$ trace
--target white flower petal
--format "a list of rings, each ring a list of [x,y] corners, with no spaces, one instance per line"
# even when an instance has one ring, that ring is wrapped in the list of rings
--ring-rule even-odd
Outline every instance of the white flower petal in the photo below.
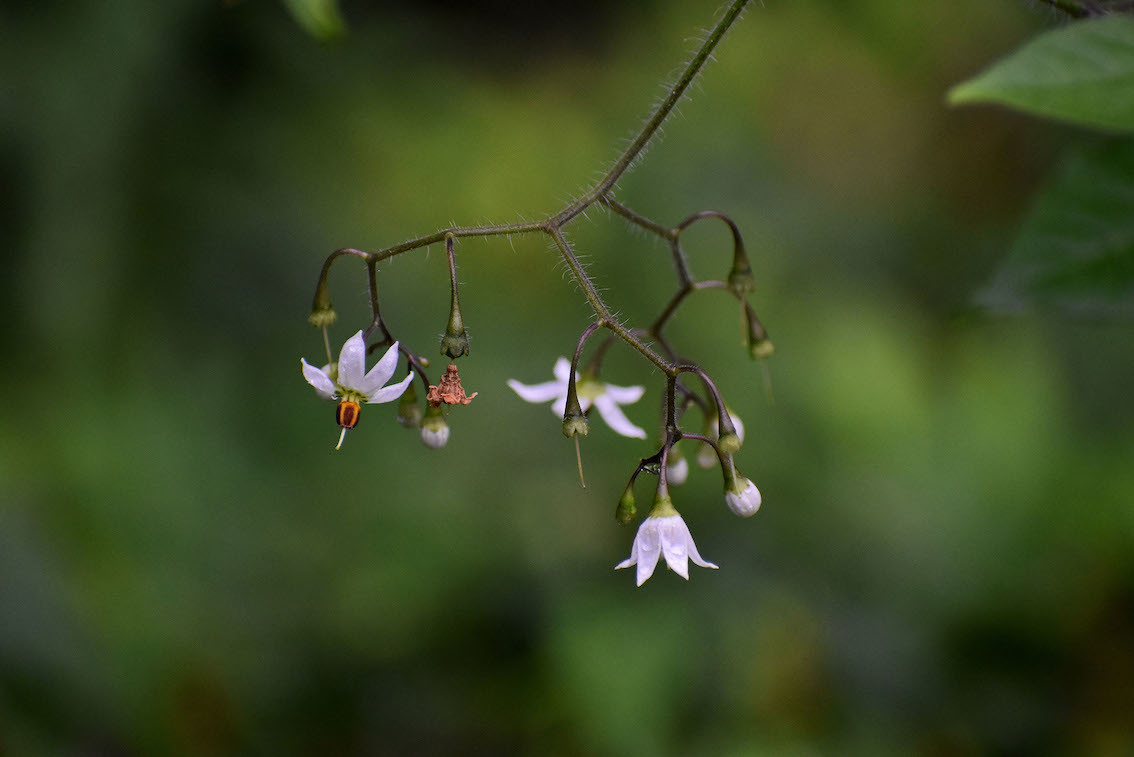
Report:
[[[622,569],[636,565],[638,561],[638,554],[639,550],[637,540],[636,538],[633,544],[630,557],[616,565],[614,569]]]
[[[531,385],[527,385],[513,379],[509,379],[506,384],[524,400],[531,403],[543,403],[561,396],[565,399],[566,395],[566,381],[552,381]]]
[[[557,360],[553,369],[553,374],[558,382],[559,382],[565,386],[569,380],[570,374],[570,361],[563,357],[557,358]]]
[[[325,371],[308,364],[302,357],[301,362],[302,372],[305,378],[315,389],[320,396],[325,399],[332,400],[337,398],[335,386]]]
[[[653,575],[661,553],[661,544],[656,522],[658,518],[647,518],[640,528],[635,540],[635,547],[638,551],[638,557],[636,577],[636,585],[640,586]]]
[[[359,390],[368,396],[376,392],[387,383],[394,374],[399,357],[398,342],[394,342],[377,363],[371,369],[362,380]]]
[[[622,387],[609,384],[605,384],[604,394],[620,405],[636,403],[642,397],[645,391],[645,386],[636,386]]]
[[[381,388],[369,395],[368,399],[368,403],[373,404],[377,404],[389,402],[399,398],[408,388],[414,377],[412,370],[403,380],[396,384]]]
[[[635,438],[645,439],[647,435],[645,431],[631,422],[625,415],[618,406],[606,393],[594,399],[594,405],[605,422],[616,432],[624,436]]]
[[[637,565],[636,578],[637,586],[641,586],[654,572],[661,553],[661,544],[657,526],[658,518],[646,518],[639,528],[634,540],[630,557],[617,565],[616,570]]]
[[[338,382],[342,387],[362,392],[362,382],[364,377],[366,348],[361,329],[356,334],[348,339],[344,344],[340,353],[338,364],[339,373]]]
[[[715,569],[719,569],[719,566],[703,559],[699,553],[690,534],[688,545],[689,557],[697,566]]]
[[[688,553],[687,546],[691,541],[688,529],[680,515],[658,518],[662,549],[668,566],[677,574],[688,580]]]

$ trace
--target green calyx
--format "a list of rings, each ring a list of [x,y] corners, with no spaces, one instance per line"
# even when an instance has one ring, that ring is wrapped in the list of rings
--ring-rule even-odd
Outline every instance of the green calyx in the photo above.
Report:
[[[448,425],[444,418],[441,406],[433,407],[431,406],[425,411],[424,418],[421,422],[421,428],[430,431],[439,431]]]
[[[648,517],[666,517],[680,514],[673,505],[671,499],[668,494],[661,494],[659,493],[651,509]]]
[[[765,338],[757,341],[750,341],[749,346],[749,354],[752,359],[765,359],[771,356],[774,352],[774,345],[770,339]]]
[[[307,319],[310,324],[319,328],[325,328],[330,326],[337,321],[337,313],[332,309],[329,304],[324,308],[316,308],[312,310]]]
[[[589,425],[585,416],[581,412],[578,414],[567,414],[564,418],[562,428],[564,436],[569,438],[578,435],[586,436],[589,431]]]
[[[468,354],[470,350],[468,337],[466,332],[462,329],[459,333],[454,333],[448,332],[442,337],[441,344],[441,353],[451,359],[456,359]]]
[[[741,442],[738,435],[734,432],[727,432],[720,435],[717,441],[718,446],[723,453],[732,454],[738,451],[741,447]]]

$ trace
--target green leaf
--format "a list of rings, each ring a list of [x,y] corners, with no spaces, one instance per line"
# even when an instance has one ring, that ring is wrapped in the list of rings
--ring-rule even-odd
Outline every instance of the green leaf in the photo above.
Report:
[[[1011,55],[997,62],[976,77],[953,87],[947,95],[949,104],[981,102],[1006,105],[1032,114],[1110,130],[1134,130],[1134,18],[1123,16],[1108,17],[1072,23],[1065,27],[1039,36]]]
[[[1070,153],[1056,172],[1050,185],[1040,194],[1006,260],[991,284],[979,298],[981,303],[999,310],[1017,310],[1032,306],[1045,306],[1078,313],[1109,315],[1134,313],[1134,139],[1115,139]]]
[[[344,24],[338,6],[338,0],[284,0],[285,4],[297,22],[302,26],[313,36],[322,41],[326,41],[341,36],[344,31]]]

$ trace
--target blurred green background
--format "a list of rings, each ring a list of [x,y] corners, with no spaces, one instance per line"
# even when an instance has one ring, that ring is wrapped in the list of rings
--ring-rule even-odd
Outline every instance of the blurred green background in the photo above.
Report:
[[[588,309],[542,237],[462,242],[463,311],[475,342],[461,375],[478,400],[451,413],[452,441],[437,453],[393,422],[394,405],[373,407],[337,454],[332,411],[301,378],[297,358],[319,359],[323,344],[305,319],[322,258],[340,245],[376,249],[450,224],[539,218],[587,186],[641,121],[718,7],[715,2],[584,2],[559,8],[447,2],[343,5],[348,33],[332,45],[315,41],[275,2],[74,3],[56,0],[0,9],[0,312],[5,360],[0,407],[0,754],[399,755],[1130,754],[1134,749],[1134,355],[1131,322],[1071,318],[1056,312],[1006,317],[971,307],[1063,147],[1102,138],[990,108],[946,109],[944,90],[1058,19],[1035,5],[1011,1],[803,0],[752,7],[643,163],[621,182],[621,200],[668,225],[703,207],[729,212],[743,229],[758,278],[754,301],[778,348],[769,365],[774,403],[741,341],[734,302],[710,292],[688,302],[670,333],[679,348],[708,367],[749,432],[737,462],[765,494],[760,514],[740,522],[723,505],[718,472],[698,470],[673,494],[713,572],[694,568],[689,584],[663,569],[641,588],[612,566],[628,554],[634,531],[611,518],[624,479],[650,447],[594,424],[583,448],[589,488],[578,487],[573,450],[551,412],[518,400],[504,380],[545,381],[587,322]],[[665,249],[597,209],[570,230],[612,306],[637,325],[656,314],[674,287]],[[449,288],[442,249],[399,257],[380,268],[384,313],[400,338],[428,355],[446,322]],[[346,260],[332,274],[339,344],[367,320],[364,268]],[[626,349],[613,350],[606,378],[649,388],[629,417],[651,429],[663,382]],[[731,259],[727,230],[704,224],[687,237],[695,274],[722,277]]]

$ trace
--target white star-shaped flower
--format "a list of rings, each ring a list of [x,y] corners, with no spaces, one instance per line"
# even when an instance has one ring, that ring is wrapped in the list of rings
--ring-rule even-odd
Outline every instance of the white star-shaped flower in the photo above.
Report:
[[[716,569],[717,565],[707,562],[700,556],[687,526],[681,516],[674,511],[672,515],[647,517],[642,523],[634,540],[630,557],[617,565],[616,570],[637,565],[637,585],[641,586],[653,573],[660,557],[664,554],[667,565],[680,576],[688,580],[688,563],[690,559],[699,566]]]
[[[608,426],[623,436],[645,439],[647,435],[645,431],[631,422],[618,405],[632,404],[641,398],[645,390],[642,386],[620,387],[590,379],[582,378],[576,372],[576,389],[581,409],[585,412],[593,405]],[[513,379],[508,380],[508,386],[527,402],[538,403],[552,401],[551,411],[562,418],[566,409],[568,386],[571,368],[568,360],[560,356],[552,371],[555,377],[553,381],[531,385],[524,384]]]
[[[393,344],[369,372],[365,372],[366,346],[361,329],[344,343],[337,363],[318,368],[301,359],[302,374],[321,397],[328,400],[340,400],[336,418],[343,429],[339,442],[340,447],[346,430],[357,424],[361,403],[377,404],[393,401],[402,395],[413,379],[412,370],[401,382],[385,386],[394,374],[398,360],[398,342]]]

